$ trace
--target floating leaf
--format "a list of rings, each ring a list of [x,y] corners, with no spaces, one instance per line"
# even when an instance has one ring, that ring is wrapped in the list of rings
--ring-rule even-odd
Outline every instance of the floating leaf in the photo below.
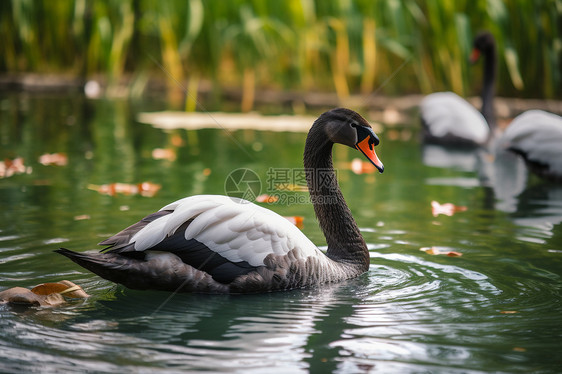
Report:
[[[19,287],[15,287],[10,289],[0,292],[0,301],[5,302],[12,304],[24,305],[33,306],[53,306],[58,305],[64,303],[64,298],[58,293],[46,295],[38,295],[30,290],[26,288]]]
[[[276,196],[265,194],[263,194],[256,197],[256,201],[262,203],[272,203],[277,202],[279,198]]]
[[[160,148],[157,148],[152,151],[152,158],[156,160],[160,160],[175,161],[177,157],[176,151],[173,149],[168,148],[164,149]]]
[[[39,298],[28,289],[20,287],[14,287],[0,292],[0,302],[6,303],[23,304],[35,305],[39,305]]]
[[[134,195],[139,194],[146,197],[152,197],[158,192],[162,185],[146,182],[137,184],[117,183],[98,185],[89,185],[88,188],[97,192],[111,196],[115,196],[117,194]]]
[[[518,311],[508,310],[503,310],[505,311],[500,311],[501,314],[514,314],[518,313]]]
[[[67,280],[64,280],[56,283],[47,283],[41,284],[31,289],[31,293],[32,292],[38,295],[48,295],[53,293],[57,293],[72,298],[86,298],[90,296],[83,291],[81,287]]]
[[[451,257],[458,257],[462,256],[462,252],[452,251],[447,248],[441,247],[432,246],[434,247],[424,247],[420,248],[420,251],[423,251],[431,255],[445,255]]]
[[[31,293],[32,292],[38,295],[48,295],[54,293],[59,293],[67,289],[69,287],[65,285],[60,283],[45,283],[37,286],[31,289]]]
[[[459,257],[463,255],[461,254],[463,253],[454,251],[450,251],[446,253],[447,256],[452,257]]]
[[[457,206],[451,203],[440,204],[440,203],[436,201],[432,201],[431,204],[432,210],[432,214],[435,218],[436,217],[441,214],[449,216],[451,216],[458,212],[466,211],[468,207],[462,206]]]
[[[25,166],[23,157],[18,157],[14,159],[5,159],[4,161],[0,161],[0,178],[9,177],[16,174],[22,174],[24,173],[29,174],[33,171],[31,167]]]
[[[39,162],[43,165],[50,165],[63,166],[67,165],[68,161],[67,155],[63,153],[53,153],[51,154],[44,154],[39,157]]]
[[[308,187],[305,185],[296,184],[288,183],[283,183],[281,184],[277,184],[274,186],[276,190],[285,191],[308,192]]]
[[[178,147],[180,147],[184,145],[184,142],[181,136],[177,134],[173,134],[170,138],[170,142],[173,146]]]
[[[300,216],[284,216],[285,219],[292,223],[300,229],[304,228],[303,227],[303,223],[304,217]]]
[[[413,135],[411,130],[405,129],[402,130],[398,129],[389,129],[385,134],[385,139],[389,139],[394,141],[399,140],[403,141],[407,141],[411,139]],[[385,119],[385,123],[389,123],[389,121]]]
[[[141,196],[149,197],[153,197],[160,189],[162,185],[152,183],[150,182],[144,182],[140,184],[138,184]]]
[[[74,220],[76,221],[85,220],[89,220],[90,218],[90,216],[86,214],[82,215],[80,215],[74,216]]]
[[[350,164],[350,168],[355,174],[359,174],[372,173],[376,171],[376,167],[369,162],[363,161],[358,158],[354,158]]]
[[[67,280],[56,283],[47,283],[39,285],[30,290],[22,287],[16,287],[0,292],[0,302],[23,305],[34,306],[54,306],[59,305],[65,302],[65,297],[74,298],[86,298],[90,296],[83,291],[81,287]]]

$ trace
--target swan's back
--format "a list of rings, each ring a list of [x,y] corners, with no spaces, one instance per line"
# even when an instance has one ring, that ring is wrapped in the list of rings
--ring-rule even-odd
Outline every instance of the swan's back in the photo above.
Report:
[[[484,144],[488,139],[490,134],[490,130],[488,125],[482,114],[465,100],[459,96],[451,92],[438,92],[426,96],[422,101],[420,105],[422,123],[425,132],[424,135],[427,141],[439,143],[478,144]]]
[[[297,250],[299,256],[305,257],[318,255],[318,249],[298,228],[276,213],[245,200],[231,197],[215,195],[197,195],[182,199],[163,207],[160,211],[169,211],[170,214],[165,215],[150,223],[134,234],[126,245],[132,244],[135,251],[143,251],[152,249],[160,243],[174,235],[180,235],[187,240],[194,239],[204,244],[216,254],[233,263],[245,262],[254,267],[263,266],[265,257],[269,255],[284,256],[292,250]],[[107,244],[110,239],[102,244]]]

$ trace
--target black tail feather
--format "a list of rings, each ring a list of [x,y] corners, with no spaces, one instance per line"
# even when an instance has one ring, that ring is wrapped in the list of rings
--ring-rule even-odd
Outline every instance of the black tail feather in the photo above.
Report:
[[[95,252],[97,253],[79,253],[65,248],[61,248],[54,251],[63,255],[82,267],[94,273],[103,278],[116,283],[120,283],[126,285],[131,288],[130,285],[131,282],[128,275],[128,270],[131,270],[135,268],[135,263],[141,262],[139,260],[117,255]]]
[[[75,252],[64,248],[59,248],[56,252],[63,255],[82,267],[105,279],[125,286],[132,289],[154,289],[175,290],[182,285],[183,279],[177,277],[175,273],[164,266],[160,266],[156,263],[148,262],[143,259],[135,258],[136,256],[125,256],[118,253],[102,253],[98,252],[82,253]],[[181,262],[178,257],[178,262]]]
[[[90,270],[96,272],[90,268],[87,264],[97,264],[98,266],[102,266],[107,265],[107,261],[104,261],[104,258],[95,255],[91,255],[84,253],[79,253],[65,248],[61,248],[54,251],[67,257],[76,263]]]
[[[223,293],[228,291],[228,286],[215,281],[210,275],[202,271],[197,270],[191,266],[182,262],[180,258],[171,254],[167,256],[150,259],[144,258],[144,252],[125,253],[99,252],[79,253],[65,248],[61,248],[54,251],[72,260],[82,267],[107,280],[124,285],[129,288],[142,290],[147,289],[164,290],[169,291]]]

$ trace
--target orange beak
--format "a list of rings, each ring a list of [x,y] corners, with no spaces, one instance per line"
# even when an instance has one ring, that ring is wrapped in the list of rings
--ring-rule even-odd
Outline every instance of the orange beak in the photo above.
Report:
[[[470,61],[471,63],[475,63],[479,59],[480,55],[480,51],[478,49],[474,48],[471,53],[470,57]]]
[[[371,140],[371,136],[367,136],[361,141],[356,144],[355,147],[362,152],[377,169],[382,174],[384,170],[384,166],[380,160],[375,152],[374,147],[374,141]]]

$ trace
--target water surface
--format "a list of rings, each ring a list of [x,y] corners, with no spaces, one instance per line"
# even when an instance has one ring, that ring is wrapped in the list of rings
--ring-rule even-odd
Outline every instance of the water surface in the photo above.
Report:
[[[303,290],[255,295],[200,295],[128,290],[99,278],[52,251],[61,246],[77,250],[93,250],[97,242],[178,198],[201,193],[224,193],[226,176],[240,166],[255,171],[262,181],[262,192],[268,192],[268,170],[300,169],[305,134],[240,131],[229,133],[215,129],[162,131],[134,121],[139,111],[166,109],[165,104],[105,100],[91,101],[79,97],[6,95],[0,97],[0,157],[5,158],[24,157],[30,172],[0,179],[0,290],[68,279],[82,286],[92,298],[72,301],[62,307],[21,309],[0,305],[0,372],[183,372],[187,371],[299,373],[435,372],[450,373],[555,373],[562,367],[558,352],[562,338],[561,270],[562,266],[562,188],[527,175],[516,158],[501,166],[502,157],[494,159],[476,154],[452,154],[447,150],[424,149],[411,132],[418,124],[382,130],[379,154],[385,165],[385,174],[355,174],[347,165],[359,153],[339,145],[334,152],[340,185],[370,248],[371,266],[367,273],[350,281]],[[262,204],[285,216],[304,216],[303,231],[319,246],[326,245],[309,204]],[[134,195],[107,196],[92,190],[92,186],[118,182],[136,184],[147,181],[163,186],[153,198]],[[432,216],[431,200],[468,207],[452,216]],[[67,166],[40,165],[39,155],[61,151],[69,156]],[[154,160],[151,153],[155,148],[174,148],[176,160]],[[432,246],[461,253],[461,257],[427,254],[419,249]],[[301,192],[283,192],[293,196],[307,196]]]

